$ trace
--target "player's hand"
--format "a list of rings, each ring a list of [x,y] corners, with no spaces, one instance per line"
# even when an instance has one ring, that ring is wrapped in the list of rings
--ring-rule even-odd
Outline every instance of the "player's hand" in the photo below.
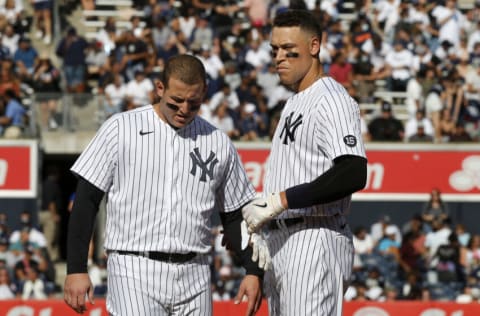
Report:
[[[255,199],[245,206],[242,209],[243,218],[245,219],[249,233],[255,232],[264,224],[272,219],[279,214],[285,209],[282,204],[280,194],[274,193],[264,198]]]
[[[261,281],[259,277],[254,275],[246,275],[242,281],[240,285],[239,290],[237,294],[234,299],[234,304],[239,304],[242,300],[243,296],[247,296],[247,310],[244,316],[250,316],[254,315],[258,311],[260,307],[262,302],[262,298]]]
[[[77,313],[82,314],[87,310],[86,305],[86,298],[92,304],[94,304],[93,293],[93,286],[89,277],[88,273],[76,273],[67,275],[64,286],[64,299],[67,304]]]
[[[261,234],[256,233],[252,233],[250,239],[250,244],[253,250],[252,260],[256,262],[258,261],[258,266],[262,269],[266,271],[270,268],[271,264],[271,258],[268,246],[265,240]]]

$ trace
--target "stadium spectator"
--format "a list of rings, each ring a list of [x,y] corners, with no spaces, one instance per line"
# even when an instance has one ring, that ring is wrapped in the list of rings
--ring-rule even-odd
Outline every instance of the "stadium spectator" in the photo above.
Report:
[[[105,88],[104,93],[105,98],[104,99],[104,109],[106,117],[107,118],[116,113],[122,112],[125,107],[125,105],[127,94],[127,86],[123,83],[123,78],[120,74],[116,74],[112,83],[108,84]]]
[[[418,133],[418,128],[420,125],[423,129],[423,134],[428,135],[428,139],[432,142],[435,131],[434,131],[433,125],[429,119],[425,117],[425,113],[421,108],[415,112],[415,117],[411,118],[406,122],[405,127],[405,138],[410,141],[410,137]]]
[[[396,40],[393,46],[393,50],[388,53],[385,58],[386,65],[389,72],[390,72],[389,83],[392,91],[406,91],[407,83],[410,78],[413,71],[412,67],[413,63],[413,55],[406,47],[406,43],[401,40]]]
[[[109,56],[112,51],[114,51],[117,42],[121,34],[121,32],[117,29],[116,25],[116,21],[114,17],[107,17],[104,27],[97,32],[96,36],[96,40],[102,44],[104,50],[106,55]]]
[[[465,128],[465,124],[462,122],[457,122],[454,132],[449,139],[450,143],[468,143],[473,141],[472,137],[470,135],[466,130]]]
[[[425,224],[431,226],[433,221],[437,220],[444,221],[449,219],[450,214],[448,206],[442,199],[440,190],[437,188],[433,188],[430,193],[429,200],[424,204],[423,209],[421,215],[423,220]]]
[[[86,91],[86,51],[88,44],[84,38],[78,35],[74,27],[69,28],[65,37],[61,39],[57,47],[56,52],[57,56],[63,59],[64,74],[66,82],[66,91],[70,93],[82,93]]]
[[[37,62],[38,54],[37,50],[31,45],[31,41],[28,37],[24,37],[19,39],[19,44],[18,48],[14,54],[13,58],[15,62],[15,70],[18,75],[23,81],[27,81],[31,80],[36,62]]]
[[[47,298],[47,294],[46,292],[45,285],[42,279],[40,278],[38,269],[36,266],[29,267],[26,272],[26,277],[25,281],[23,285],[22,294],[22,300],[43,300]]]
[[[452,232],[449,226],[445,222],[445,220],[437,219],[432,221],[431,225],[432,231],[426,234],[425,243],[424,245],[427,250],[426,256],[427,262],[431,267],[435,266],[436,262],[437,261],[433,260],[437,251],[440,246],[448,244],[448,238]]]
[[[13,58],[14,53],[17,51],[19,43],[20,37],[19,33],[15,33],[15,31],[12,25],[8,24],[5,28],[3,34],[0,31],[0,47],[1,45],[0,52],[4,47],[8,48],[9,53],[8,54],[7,58],[8,57]],[[0,59],[1,60],[5,58],[7,57],[5,57],[1,57],[5,53],[0,53]]]
[[[153,95],[154,87],[152,81],[146,77],[143,70],[138,70],[135,72],[134,79],[127,82],[126,91],[127,103],[131,103],[133,107],[142,106],[146,104],[151,104],[153,101]]]
[[[392,106],[389,102],[383,101],[381,103],[381,115],[376,117],[369,123],[368,128],[371,141],[402,141],[404,137],[404,130],[403,123],[392,115]]]
[[[349,94],[354,95],[356,94],[353,88],[353,68],[352,64],[348,62],[344,52],[340,50],[335,55],[330,66],[329,71],[329,75],[346,88],[349,92]]]
[[[228,106],[226,101],[224,101],[218,105],[213,112],[212,119],[212,124],[227,134],[230,138],[234,139],[238,139],[240,135],[240,131],[237,129],[235,127],[233,119],[229,116],[228,111]]]
[[[40,57],[33,74],[33,87],[36,92],[36,100],[40,109],[41,122],[43,127],[53,130],[57,129],[60,124],[57,109],[58,111],[58,102],[59,94],[61,91],[60,83],[61,79],[60,72],[52,63],[48,55],[42,54]]]
[[[14,135],[18,136],[14,138],[20,137],[23,132],[25,126],[26,116],[27,111],[18,100],[16,95],[13,90],[6,90],[4,97],[5,102],[4,109],[4,114],[0,118],[0,135],[6,136],[6,134]]]
[[[15,294],[17,290],[15,286],[10,280],[9,272],[8,271],[5,267],[1,267],[0,270],[0,300],[6,300],[13,299],[17,296]]]

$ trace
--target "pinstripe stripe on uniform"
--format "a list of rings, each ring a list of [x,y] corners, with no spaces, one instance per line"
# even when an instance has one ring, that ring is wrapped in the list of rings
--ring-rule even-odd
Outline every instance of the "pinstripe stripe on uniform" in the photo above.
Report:
[[[266,295],[269,301],[269,316],[290,315],[306,315],[310,316],[341,315],[342,303],[338,298],[343,298],[344,281],[346,284],[350,280],[353,261],[353,248],[352,235],[348,226],[344,224],[346,219],[342,216],[330,217],[310,217],[307,222],[286,228],[270,231],[267,236],[273,263],[273,269],[265,273],[265,287]]]

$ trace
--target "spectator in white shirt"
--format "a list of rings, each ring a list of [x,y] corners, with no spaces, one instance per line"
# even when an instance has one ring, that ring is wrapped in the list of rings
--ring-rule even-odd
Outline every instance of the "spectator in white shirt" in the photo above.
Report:
[[[236,139],[240,136],[240,132],[235,128],[233,119],[229,116],[228,111],[228,107],[227,102],[224,101],[214,110],[212,118],[212,124],[225,133],[232,139]]]
[[[10,277],[9,276],[8,271],[6,268],[2,267],[1,269],[0,267],[0,300],[4,300],[13,299],[15,298],[15,294],[14,287],[10,281]]]
[[[394,43],[394,50],[388,53],[385,60],[388,68],[390,69],[391,74],[390,78],[391,82],[391,91],[406,91],[407,82],[411,77],[413,61],[413,55],[410,51],[405,48],[405,43],[397,39]]]
[[[22,298],[24,300],[31,300],[29,299],[38,300],[42,300],[47,298],[47,295],[45,291],[45,285],[43,281],[39,276],[39,272],[35,266],[31,266],[27,271],[27,279],[23,285]]]
[[[126,94],[133,107],[137,107],[146,105],[152,103],[154,95],[153,94],[154,88],[153,84],[151,80],[145,76],[144,72],[138,69],[135,73],[134,79],[130,81],[127,85],[127,89]]]
[[[114,114],[122,111],[125,105],[125,100],[127,96],[127,87],[124,83],[121,75],[118,74],[114,76],[114,81],[106,86],[104,93],[105,95],[104,109],[107,118]]]
[[[413,135],[417,133],[418,129],[419,126],[423,126],[425,134],[434,137],[435,135],[435,131],[432,123],[429,119],[425,117],[425,113],[424,110],[420,109],[421,110],[417,110],[415,117],[408,120],[405,125],[405,139],[407,140]]]
[[[245,60],[252,68],[258,72],[262,72],[271,61],[271,57],[268,51],[263,50],[260,46],[260,40],[258,39],[250,42],[250,47],[247,51],[245,58]]]

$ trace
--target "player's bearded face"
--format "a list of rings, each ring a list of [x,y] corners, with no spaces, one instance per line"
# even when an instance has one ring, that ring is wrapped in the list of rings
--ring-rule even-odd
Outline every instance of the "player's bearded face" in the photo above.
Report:
[[[205,88],[204,84],[200,82],[192,85],[184,83],[182,81],[172,77],[170,78],[168,88],[160,82],[157,83],[157,94],[161,99],[157,107],[157,113],[160,117],[163,120],[173,127],[176,128],[182,128],[189,124],[196,116],[201,106],[205,92]]]
[[[312,62],[312,58],[309,46],[308,36],[301,31],[299,27],[274,27],[272,31],[271,40],[271,48],[272,62],[274,63],[281,82],[288,87],[295,89],[310,69]]]

